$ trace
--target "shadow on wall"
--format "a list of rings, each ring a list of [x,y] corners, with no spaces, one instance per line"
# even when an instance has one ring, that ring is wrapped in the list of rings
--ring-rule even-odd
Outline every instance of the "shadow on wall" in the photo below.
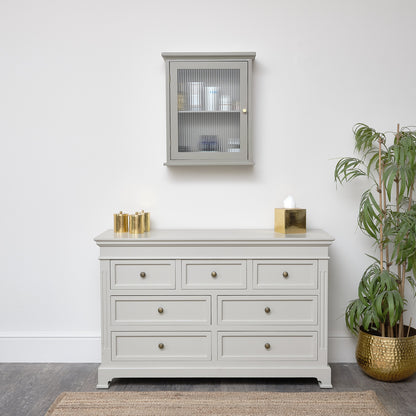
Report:
[[[172,180],[179,181],[185,181],[191,183],[211,183],[216,181],[223,182],[230,180],[237,183],[256,182],[255,166],[177,166],[173,167],[167,167],[168,175]]]

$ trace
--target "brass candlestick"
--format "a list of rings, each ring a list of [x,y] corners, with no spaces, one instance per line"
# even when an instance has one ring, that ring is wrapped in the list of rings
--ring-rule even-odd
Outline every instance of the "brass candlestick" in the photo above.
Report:
[[[145,212],[144,215],[144,230],[145,232],[149,232],[150,230],[150,214],[149,212]]]
[[[130,216],[130,223],[129,232],[132,234],[141,234],[145,232],[145,225],[144,214],[141,212],[136,212],[135,214],[131,215]]]
[[[114,232],[117,233],[127,233],[128,231],[128,214],[126,214],[121,211],[119,213],[115,214],[114,215]]]

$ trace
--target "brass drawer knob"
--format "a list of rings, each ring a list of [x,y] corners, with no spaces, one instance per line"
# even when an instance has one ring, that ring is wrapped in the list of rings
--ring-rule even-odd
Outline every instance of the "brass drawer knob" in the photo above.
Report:
[[[145,278],[146,277],[146,273],[145,272],[141,272],[140,275],[140,277]]]
[[[271,311],[270,307],[266,307],[265,310],[266,313],[270,313]]]
[[[163,343],[159,343],[158,348],[162,350],[163,348],[164,350],[164,344]]]
[[[284,271],[282,274],[284,278],[287,278],[289,275],[287,271]]]
[[[212,273],[211,271],[211,275],[213,278],[217,277],[217,274],[214,270]]]
[[[265,347],[266,350],[269,350],[271,347],[272,346],[268,343],[266,343],[264,347]]]
[[[164,310],[163,307],[159,307],[158,309],[158,313],[161,314],[165,311]]]

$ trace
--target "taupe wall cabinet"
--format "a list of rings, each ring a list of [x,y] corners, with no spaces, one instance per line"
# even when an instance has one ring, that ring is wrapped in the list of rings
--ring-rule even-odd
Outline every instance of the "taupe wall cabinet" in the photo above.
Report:
[[[102,362],[98,370],[98,388],[107,388],[112,378],[133,377],[316,377],[323,388],[331,388],[331,371],[327,361],[328,329],[328,247],[333,239],[323,231],[313,230],[301,235],[281,235],[269,230],[156,230],[136,237],[127,234],[115,235],[113,231],[108,231],[95,238],[100,250],[102,314]]]
[[[167,158],[166,165],[253,165],[250,133],[251,119],[251,85],[252,63],[255,58],[255,52],[239,53],[161,53],[166,63],[167,127]]]

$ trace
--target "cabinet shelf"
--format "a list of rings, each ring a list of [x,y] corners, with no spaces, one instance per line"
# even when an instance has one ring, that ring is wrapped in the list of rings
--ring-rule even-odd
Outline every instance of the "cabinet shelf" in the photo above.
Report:
[[[170,166],[185,165],[252,165],[251,138],[250,134],[251,122],[251,84],[252,64],[256,53],[233,53],[189,53],[185,54],[161,53],[166,63],[167,125],[167,162],[164,164]]]
[[[206,111],[207,110],[195,111],[190,111],[182,110],[177,112],[180,114],[233,114],[237,113],[237,114],[241,112],[241,110],[224,111],[220,110]]]

